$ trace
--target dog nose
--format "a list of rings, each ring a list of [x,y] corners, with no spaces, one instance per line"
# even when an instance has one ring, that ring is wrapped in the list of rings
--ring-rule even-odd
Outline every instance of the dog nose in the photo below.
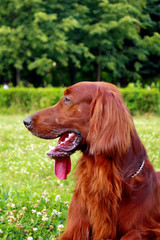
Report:
[[[30,127],[32,123],[32,119],[30,117],[26,117],[28,118],[25,118],[23,122],[26,127],[29,128]]]

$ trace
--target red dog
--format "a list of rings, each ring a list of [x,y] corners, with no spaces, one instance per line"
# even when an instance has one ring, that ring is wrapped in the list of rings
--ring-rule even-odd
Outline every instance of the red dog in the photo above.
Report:
[[[67,225],[66,230],[59,240],[105,240],[109,239],[116,240],[151,240],[160,239],[160,173],[155,172],[152,165],[149,160],[145,149],[136,131],[131,115],[125,106],[119,91],[114,85],[108,83],[98,82],[81,82],[67,89],[59,103],[54,106],[36,113],[24,120],[26,127],[35,135],[39,137],[49,139],[60,138],[57,146],[48,152],[49,157],[55,159],[55,174],[61,179],[65,179],[71,168],[70,155],[78,149],[82,151],[83,156],[79,159],[76,173],[77,179],[77,183],[69,210]]]

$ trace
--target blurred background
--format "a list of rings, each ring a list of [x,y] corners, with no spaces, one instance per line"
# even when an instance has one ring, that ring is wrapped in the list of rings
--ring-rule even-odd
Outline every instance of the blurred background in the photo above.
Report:
[[[17,0],[0,0],[0,85],[6,88],[9,86],[32,86],[37,87],[60,86],[67,86],[80,81],[97,81],[101,80],[111,82],[122,87],[127,86],[129,82],[140,83],[143,87],[146,83],[149,85],[153,83],[157,86],[160,81],[160,6],[159,0],[86,0]]]

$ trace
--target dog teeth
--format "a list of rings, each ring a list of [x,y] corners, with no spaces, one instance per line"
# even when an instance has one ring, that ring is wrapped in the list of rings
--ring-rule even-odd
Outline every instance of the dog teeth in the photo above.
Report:
[[[69,133],[69,139],[72,135],[73,137],[73,133]]]
[[[67,142],[74,134],[73,133],[69,133],[67,138],[65,138],[65,140],[61,143]]]
[[[54,148],[50,145],[49,144],[49,149],[52,150]]]

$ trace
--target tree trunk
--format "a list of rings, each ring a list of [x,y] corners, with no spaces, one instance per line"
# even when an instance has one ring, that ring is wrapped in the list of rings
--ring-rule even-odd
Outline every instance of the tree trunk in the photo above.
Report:
[[[73,63],[73,62],[70,58],[69,63],[69,69],[70,81],[71,85],[75,84],[76,83],[76,79],[77,69],[75,63]]]
[[[20,84],[21,77],[21,73],[20,69],[16,69],[16,85],[19,86]]]
[[[125,76],[119,79],[120,87],[124,88],[125,87],[128,85],[127,77]]]
[[[101,63],[100,60],[97,64],[97,79],[95,80],[100,81],[101,81]]]
[[[96,81],[101,81],[101,60],[99,59],[97,63],[97,74]],[[100,48],[98,51],[98,57],[101,57],[102,54]]]

